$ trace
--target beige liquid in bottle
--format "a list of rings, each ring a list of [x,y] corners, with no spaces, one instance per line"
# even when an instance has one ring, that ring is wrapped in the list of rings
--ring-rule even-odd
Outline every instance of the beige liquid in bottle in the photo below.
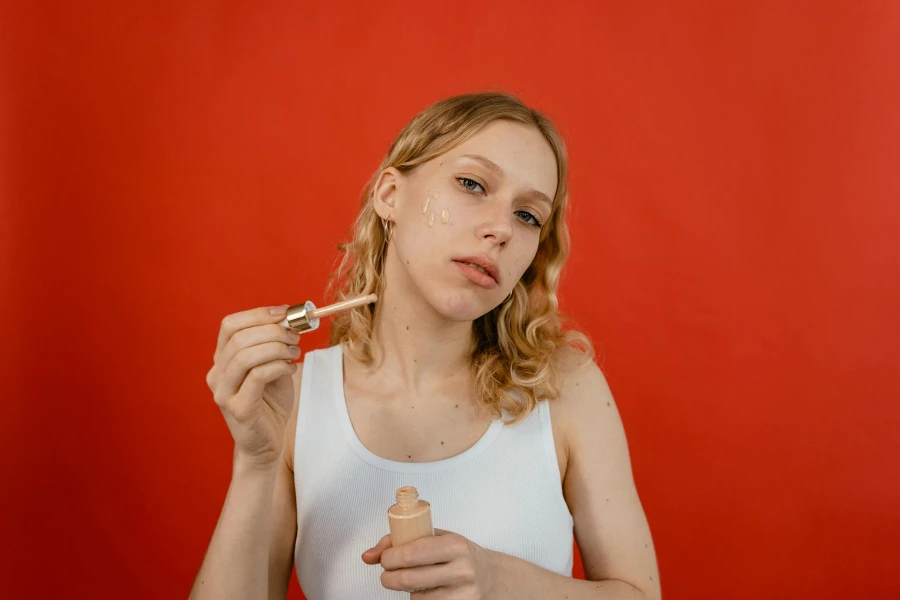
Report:
[[[397,503],[388,510],[389,523],[393,546],[397,546],[422,537],[434,535],[430,505],[427,501],[420,500],[416,488],[411,486],[405,486],[398,489],[396,493]]]

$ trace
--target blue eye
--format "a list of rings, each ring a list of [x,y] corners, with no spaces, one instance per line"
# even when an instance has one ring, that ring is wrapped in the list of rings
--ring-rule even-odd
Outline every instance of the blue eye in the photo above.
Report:
[[[471,178],[463,177],[457,177],[456,180],[463,189],[469,193],[478,194],[486,194],[485,188],[479,183]],[[515,212],[525,224],[541,229],[543,225],[536,216],[530,212],[525,210],[520,210]],[[479,187],[481,191],[478,191]]]
[[[542,224],[535,215],[529,212],[524,210],[520,210],[515,214],[521,215],[525,215],[523,221],[538,228],[542,228]]]
[[[469,192],[473,193],[477,193],[474,186],[480,187],[483,193],[486,190],[477,182],[471,179],[463,177],[460,177],[456,179],[464,189]]]

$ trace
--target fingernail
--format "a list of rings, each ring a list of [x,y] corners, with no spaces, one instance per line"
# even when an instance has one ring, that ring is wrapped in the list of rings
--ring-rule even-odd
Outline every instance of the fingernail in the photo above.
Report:
[[[270,306],[269,311],[272,316],[276,316],[281,315],[285,313],[288,305],[281,305],[283,306],[271,307]]]

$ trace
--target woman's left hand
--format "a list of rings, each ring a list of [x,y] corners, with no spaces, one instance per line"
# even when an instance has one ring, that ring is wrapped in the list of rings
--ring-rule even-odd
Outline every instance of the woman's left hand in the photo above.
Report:
[[[386,535],[372,548],[363,553],[362,560],[368,564],[381,564],[384,569],[381,578],[382,585],[387,589],[411,592],[411,600],[451,598],[482,600],[488,598],[491,585],[491,559],[492,552],[455,533],[434,528],[435,535],[421,538],[397,547],[391,547],[391,535]]]

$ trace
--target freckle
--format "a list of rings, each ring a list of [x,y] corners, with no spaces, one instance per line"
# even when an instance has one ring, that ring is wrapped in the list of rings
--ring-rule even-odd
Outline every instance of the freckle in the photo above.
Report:
[[[653,577],[651,576],[649,577],[650,581],[653,581]]]
[[[608,406],[610,406],[610,402],[608,400],[607,405]]]
[[[409,265],[410,264],[409,261],[406,261],[406,264]]]
[[[609,502],[609,500],[607,497],[606,502]]]
[[[448,223],[449,219],[449,213],[446,209],[442,211],[441,222],[445,224]]]
[[[444,441],[441,441],[441,445],[444,445]]]
[[[456,403],[455,408],[458,408],[458,404],[457,405]]]
[[[411,459],[411,455],[408,455],[408,458]]]
[[[580,385],[577,381],[576,383],[576,387],[578,387]]]
[[[409,330],[409,328],[410,327],[406,326],[406,330]]]
[[[415,408],[414,405],[411,405],[411,408],[414,409]]]

